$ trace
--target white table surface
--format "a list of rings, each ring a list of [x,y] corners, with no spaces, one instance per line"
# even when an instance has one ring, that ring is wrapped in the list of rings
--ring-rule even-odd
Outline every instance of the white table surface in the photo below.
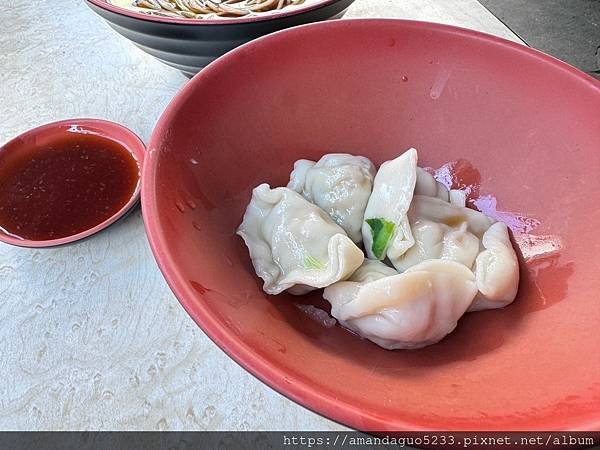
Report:
[[[139,209],[122,222],[88,240],[62,248],[33,250],[0,244],[0,430],[344,430],[343,426],[324,418],[288,400],[251,376],[219,350],[189,318],[165,283],[149,250]],[[77,117],[99,117],[119,122],[131,128],[147,141],[153,127],[167,103],[187,79],[177,71],[159,63],[114,32],[80,0],[37,0],[34,8],[31,1],[16,0],[0,12],[0,144],[26,129],[54,120]],[[435,21],[472,28],[519,41],[510,31],[475,0],[356,0],[345,17],[392,17]]]

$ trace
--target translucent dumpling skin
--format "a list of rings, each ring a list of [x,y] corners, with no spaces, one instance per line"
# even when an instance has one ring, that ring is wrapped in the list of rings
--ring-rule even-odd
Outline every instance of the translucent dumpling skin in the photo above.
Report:
[[[436,343],[454,330],[459,319],[470,306],[477,292],[475,277],[471,270],[459,263],[437,259],[429,260],[412,267],[403,273],[380,278],[362,283],[353,281],[342,281],[326,288],[323,295],[332,305],[331,313],[343,326],[386,349],[415,349]]]
[[[400,271],[408,270],[413,266],[429,259],[440,259],[458,262],[471,269],[475,274],[479,291],[469,311],[500,308],[510,304],[516,297],[519,279],[519,269],[517,257],[511,243],[506,225],[495,221],[478,211],[441,200],[435,197],[420,195],[415,195],[407,215],[416,243],[399,258],[390,259],[396,269]]]
[[[382,164],[379,170],[365,157],[339,153],[325,155],[317,162],[303,159],[296,161],[287,186],[272,189],[266,183],[256,187],[237,232],[246,243],[256,274],[263,279],[263,291],[273,295],[286,291],[297,296],[324,287],[323,297],[331,303],[331,315],[344,327],[386,349],[416,349],[436,343],[454,330],[464,312],[505,307],[516,298],[519,281],[519,264],[510,240],[507,226],[467,206],[467,191],[449,189],[426,170],[418,167],[418,153],[413,147],[396,158]],[[364,253],[358,246],[362,241]]]
[[[301,194],[308,200],[321,208],[329,214],[335,222],[343,228],[351,239],[356,243],[362,242],[361,228],[366,206],[371,193],[376,169],[372,162],[366,157],[341,154],[328,154],[324,156],[317,162],[306,160],[299,160],[295,163],[293,171],[290,176],[288,187]]]
[[[387,256],[391,259],[399,257],[415,243],[413,238],[406,214],[410,206],[415,188],[417,176],[417,150],[411,148],[395,159],[382,164],[375,177],[373,191],[366,207],[362,229],[363,241],[368,258],[373,259],[384,260]]]
[[[428,259],[444,259],[459,262],[470,268],[472,267],[481,249],[480,241],[485,231],[495,222],[482,213],[463,206],[458,206],[435,197],[420,195],[415,195],[407,215],[415,242],[414,246],[409,249],[399,258],[390,258],[395,268],[401,272],[412,266]]]
[[[468,311],[475,311],[489,309],[501,308],[513,302],[517,293],[519,281],[519,270],[518,259],[510,241],[507,227],[504,223],[496,222],[483,235],[482,242],[485,249],[477,256],[474,267],[475,276],[479,292]]]
[[[308,201],[294,191],[283,187],[272,189],[266,184],[261,184],[253,190],[252,197],[237,232],[243,239],[249,251],[256,272],[264,281],[263,290],[269,294],[278,294],[288,289],[292,294],[301,294],[316,288],[324,287],[348,277],[362,264],[364,257],[362,252],[336,223],[321,209]]]
[[[410,222],[422,219],[428,220],[433,222],[442,223],[455,228],[466,222],[469,231],[476,236],[482,238],[483,234],[495,221],[479,211],[472,209],[455,205],[439,199],[426,196],[415,195],[408,214]]]
[[[348,281],[354,281],[360,283],[365,283],[377,280],[378,279],[398,274],[399,273],[379,260],[365,259],[362,264],[348,279]]]
[[[445,185],[435,179],[433,175],[421,167],[417,167],[417,176],[414,195],[421,195],[438,198],[454,205],[463,207],[466,206],[466,192],[458,189],[448,189]]]
[[[449,201],[449,192],[446,186],[436,180],[434,176],[421,167],[417,167],[417,175],[414,195],[423,195],[431,197],[435,197],[445,201]]]

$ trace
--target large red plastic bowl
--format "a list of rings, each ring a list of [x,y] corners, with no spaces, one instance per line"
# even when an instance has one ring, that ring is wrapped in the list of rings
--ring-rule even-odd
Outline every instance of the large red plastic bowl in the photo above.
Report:
[[[596,81],[564,63],[529,48],[476,32],[436,24],[389,20],[355,20],[303,26],[259,39],[224,56],[191,80],[166,109],[153,134],[143,176],[142,206],[150,242],[161,270],[184,308],[211,338],[238,363],[279,392],[317,412],[361,430],[451,429],[455,430],[600,429],[600,175],[600,87]],[[454,172],[454,184],[472,185],[471,203],[510,223],[522,262],[522,279],[517,301],[506,309],[467,314],[454,332],[440,343],[417,351],[386,351],[337,327],[326,328],[309,317],[294,304],[320,301],[319,297],[267,296],[262,290],[241,239],[234,235],[254,186],[265,181],[274,186],[285,184],[295,159],[316,158],[327,152],[348,152],[370,156],[377,165],[411,146],[420,149],[420,164],[435,167],[458,160],[439,174]]]

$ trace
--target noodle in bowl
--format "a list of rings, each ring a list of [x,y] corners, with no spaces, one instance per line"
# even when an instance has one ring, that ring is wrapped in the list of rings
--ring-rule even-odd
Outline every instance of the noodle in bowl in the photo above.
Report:
[[[113,29],[150,55],[190,77],[218,57],[249,41],[283,29],[313,22],[340,18],[355,0],[85,0],[89,7],[106,20]]]
[[[276,13],[308,3],[315,3],[316,0],[193,0],[107,0],[113,5],[141,13],[161,17],[196,19],[213,19],[249,17]]]

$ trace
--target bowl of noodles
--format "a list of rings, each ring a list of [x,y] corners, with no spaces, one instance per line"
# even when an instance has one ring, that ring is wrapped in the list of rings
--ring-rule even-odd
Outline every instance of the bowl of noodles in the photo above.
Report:
[[[157,59],[190,77],[218,57],[238,46],[258,37],[293,26],[341,17],[354,0],[85,0],[91,9],[104,18],[114,30]]]

